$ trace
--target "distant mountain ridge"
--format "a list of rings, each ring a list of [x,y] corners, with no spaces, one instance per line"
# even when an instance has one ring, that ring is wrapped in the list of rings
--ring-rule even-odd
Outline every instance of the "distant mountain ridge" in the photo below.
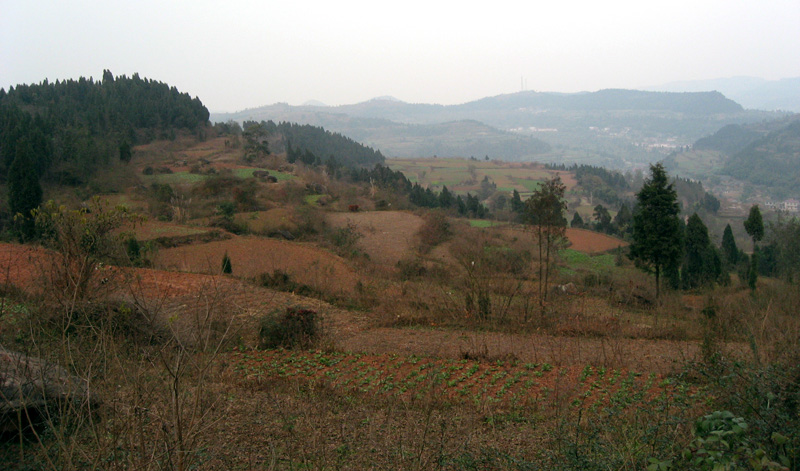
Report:
[[[711,115],[743,112],[742,106],[718,92],[713,91],[707,92],[680,93],[614,89],[597,91],[568,94],[547,92],[526,91],[489,97],[458,105],[410,104],[391,97],[380,97],[356,104],[327,107],[327,112],[344,114],[355,117],[384,119],[411,124],[424,124],[473,119],[496,125],[478,117],[500,111],[515,113],[535,111],[573,111],[596,112],[625,111],[662,111],[695,115]],[[249,109],[233,113],[214,113],[211,121],[239,120],[260,118],[263,113],[273,113],[277,108],[311,112],[310,106],[295,107],[281,103]]]
[[[723,113],[735,113],[743,111],[742,106],[717,92],[677,93],[614,89],[600,90],[601,91],[568,94],[544,92],[526,91],[489,97],[458,105],[414,104],[407,103],[394,99],[378,98],[352,105],[343,105],[335,107],[335,111],[358,117],[381,118],[405,123],[426,124],[469,119],[479,120],[491,125],[496,125],[485,117],[497,111],[526,113],[532,110],[601,112],[620,111],[664,111],[697,115],[711,115]]]
[[[542,156],[557,146],[590,146],[588,161],[607,162],[617,150],[636,152],[636,160],[656,160],[648,156],[645,145],[672,140],[687,145],[727,124],[754,121],[765,117],[747,112],[737,103],[716,92],[678,93],[610,89],[601,91],[568,94],[527,91],[488,97],[459,105],[411,104],[389,97],[379,97],[361,103],[328,107],[310,106],[292,106],[282,103],[231,113],[212,114],[212,121],[287,121],[324,127],[380,150],[386,157],[410,157],[431,156],[432,149],[437,149],[436,155],[463,157],[481,155],[508,160],[536,160],[561,161],[558,156]],[[447,122],[449,133],[443,136],[441,130]],[[588,155],[582,149],[572,155]],[[433,126],[425,131],[414,126]],[[482,123],[479,132],[475,123]],[[456,126],[451,123],[468,123]]]
[[[777,80],[770,80],[754,77],[731,77],[706,80],[672,82],[658,86],[644,88],[649,91],[686,92],[696,92],[716,90],[748,109],[777,110],[800,112],[800,77],[788,78]]]

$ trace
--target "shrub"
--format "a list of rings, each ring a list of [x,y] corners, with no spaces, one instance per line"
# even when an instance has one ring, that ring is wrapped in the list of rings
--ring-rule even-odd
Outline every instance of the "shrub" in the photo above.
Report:
[[[399,270],[399,275],[402,280],[408,280],[425,276],[427,274],[427,270],[425,266],[419,258],[405,258],[398,261],[396,265]]]
[[[294,348],[307,349],[315,345],[320,335],[316,311],[294,307],[289,307],[282,316],[269,315],[262,319],[259,331],[259,348],[263,349],[278,348]]]
[[[744,418],[735,416],[730,411],[716,411],[697,420],[694,430],[694,439],[676,463],[651,459],[647,469],[652,471],[673,469],[674,464],[681,469],[712,470],[745,469],[780,470],[789,469],[790,461],[785,455],[780,455],[781,463],[771,460],[766,451],[757,444],[752,443],[748,425]],[[775,431],[770,440],[779,446],[785,445],[789,440]]]
[[[334,247],[336,252],[342,256],[352,256],[357,255],[357,242],[364,236],[357,230],[357,226],[349,222],[346,227],[338,228],[328,232],[328,237],[329,241]]]
[[[230,258],[227,253],[226,251],[225,253],[222,260],[222,272],[226,274],[231,274],[232,272],[232,266]]]
[[[314,296],[319,294],[314,289],[307,285],[293,281],[289,274],[279,269],[275,269],[272,274],[268,273],[261,273],[255,280],[257,284],[264,287],[287,292],[291,292],[303,296]]]
[[[417,235],[420,242],[420,249],[425,252],[448,239],[452,233],[448,220],[444,213],[440,211],[433,211],[423,215],[423,223],[420,228]]]

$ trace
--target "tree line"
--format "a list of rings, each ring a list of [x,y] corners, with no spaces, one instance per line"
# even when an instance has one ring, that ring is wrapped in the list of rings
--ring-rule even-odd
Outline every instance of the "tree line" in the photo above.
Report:
[[[18,237],[25,239],[33,237],[31,210],[39,206],[42,198],[41,181],[65,185],[79,185],[87,182],[96,170],[117,160],[128,162],[132,159],[131,145],[174,135],[176,129],[201,132],[208,120],[209,113],[199,100],[163,83],[141,78],[136,73],[130,78],[122,76],[116,78],[106,69],[101,82],[85,78],[11,87],[6,91],[0,88],[0,183],[7,185],[7,213],[0,214],[0,228],[5,228],[17,214],[21,215],[12,226]]]
[[[129,78],[123,75],[115,78],[110,71],[104,70],[102,81],[95,81],[91,78],[19,85],[7,91],[0,89],[0,178],[4,182],[20,148],[29,147],[37,175],[53,183],[72,185],[85,183],[97,168],[118,158],[124,161],[131,158],[130,148],[131,144],[147,142],[159,137],[173,137],[176,129],[197,131],[207,123],[210,114],[197,97],[193,98],[164,83],[141,78],[136,74]]]
[[[764,237],[766,232],[759,206],[753,205],[743,225],[753,244],[752,256],[748,256],[744,251],[737,247],[730,224],[726,226],[719,246],[710,239],[707,227],[697,213],[693,213],[686,221],[679,217],[680,209],[674,182],[670,182],[661,163],[651,166],[651,175],[637,195],[637,207],[634,215],[630,256],[636,263],[638,267],[655,275],[656,297],[660,292],[662,277],[666,278],[670,287],[676,289],[693,289],[711,285],[715,283],[730,284],[730,273],[735,272],[751,289],[756,290],[758,273],[770,275],[782,275],[790,280],[800,272],[800,256],[796,255],[800,246],[800,224],[795,220],[776,224],[769,227],[772,239],[767,249],[761,249],[758,244]]]

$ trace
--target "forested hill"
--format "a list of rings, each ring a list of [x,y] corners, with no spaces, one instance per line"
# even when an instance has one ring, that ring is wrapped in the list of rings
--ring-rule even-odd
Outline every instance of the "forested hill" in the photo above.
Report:
[[[693,146],[694,150],[712,150],[721,152],[727,155],[732,155],[743,149],[763,135],[755,129],[737,124],[732,124],[724,127],[712,135],[704,137],[695,142]]]
[[[0,91],[0,178],[5,178],[20,145],[31,150],[39,176],[51,181],[66,184],[80,184],[98,168],[114,159],[128,159],[131,145],[174,135],[176,130],[197,130],[207,124],[210,113],[198,98],[193,98],[164,83],[139,77],[137,73],[129,78],[125,76],[114,77],[111,72],[106,70],[101,81],[84,78],[19,86]]]
[[[730,158],[721,172],[751,183],[784,189],[795,195],[800,184],[800,119],[795,119],[791,123],[756,140]]]
[[[270,122],[261,122],[269,134],[277,134],[282,136],[283,145],[287,151],[301,154],[297,158],[304,160],[312,159],[323,163],[332,157],[340,164],[350,167],[372,167],[376,164],[384,164],[385,158],[380,152],[342,135],[328,131],[320,127],[284,122],[277,124]],[[249,123],[245,122],[245,130]],[[315,162],[305,162],[311,164]]]

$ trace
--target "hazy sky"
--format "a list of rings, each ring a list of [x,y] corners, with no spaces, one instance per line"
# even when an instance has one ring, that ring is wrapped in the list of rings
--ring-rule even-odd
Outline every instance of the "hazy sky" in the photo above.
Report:
[[[332,105],[358,102],[386,94],[410,102],[453,104],[520,90],[523,76],[528,90],[569,92],[616,88],[637,88],[673,81],[748,75],[772,79],[800,76],[800,0],[538,1],[397,1],[226,1],[185,0],[94,1],[0,0],[0,86],[88,76],[99,78],[106,67],[116,75],[135,73],[170,84],[201,99],[211,111],[233,111],[279,102],[298,104],[313,99]]]

